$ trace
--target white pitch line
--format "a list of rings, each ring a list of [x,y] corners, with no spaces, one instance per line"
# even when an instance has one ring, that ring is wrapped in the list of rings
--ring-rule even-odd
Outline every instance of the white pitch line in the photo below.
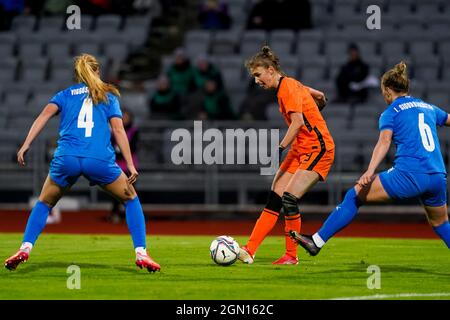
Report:
[[[401,298],[422,297],[437,297],[450,296],[450,292],[444,292],[442,293],[413,293],[391,294],[379,294],[367,296],[366,296],[345,297],[329,299],[332,300],[359,300],[380,299]]]

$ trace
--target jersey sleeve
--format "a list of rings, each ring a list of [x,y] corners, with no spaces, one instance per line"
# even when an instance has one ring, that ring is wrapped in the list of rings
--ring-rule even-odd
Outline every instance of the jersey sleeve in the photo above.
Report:
[[[444,111],[436,106],[433,106],[435,112],[436,118],[436,124],[439,126],[444,126],[447,121],[448,117],[448,113]]]
[[[52,103],[57,105],[60,113],[62,111],[65,105],[66,100],[64,91],[60,91],[54,96],[50,99],[49,103]]]
[[[120,108],[120,104],[118,98],[114,95],[110,94],[112,95],[109,95],[110,102],[108,110],[108,120],[114,117],[122,118],[122,113]]]
[[[393,131],[394,127],[394,113],[389,110],[386,110],[386,111],[382,113],[379,119],[379,131],[388,130],[389,130]]]
[[[288,82],[282,93],[281,98],[283,104],[287,113],[296,112],[301,113],[302,111],[302,96],[303,94],[301,90],[302,88],[295,85],[297,84],[290,82]]]

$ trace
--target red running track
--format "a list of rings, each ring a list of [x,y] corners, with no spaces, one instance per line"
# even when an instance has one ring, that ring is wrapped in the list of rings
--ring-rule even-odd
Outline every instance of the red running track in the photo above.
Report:
[[[250,235],[254,224],[256,220],[236,220],[232,221],[212,220],[162,220],[158,219],[152,220],[150,216],[150,220],[147,224],[147,234],[163,235],[230,235],[234,236],[243,235]],[[338,234],[338,236],[351,237],[381,237],[404,238],[438,239],[429,225],[425,222],[360,222],[356,221]],[[54,225],[46,225],[45,233],[101,234],[128,234],[126,223],[115,224],[105,221],[108,211],[85,211],[83,212],[62,212],[62,223]],[[0,211],[0,232],[24,232],[29,212],[9,210],[11,211]],[[320,221],[303,222],[302,232],[309,234],[315,232],[321,225]],[[283,235],[283,225],[280,221],[272,232],[271,235]]]

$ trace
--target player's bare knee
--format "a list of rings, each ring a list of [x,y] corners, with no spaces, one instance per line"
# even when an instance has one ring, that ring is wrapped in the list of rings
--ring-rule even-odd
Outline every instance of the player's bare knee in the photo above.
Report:
[[[443,215],[435,216],[428,216],[429,220],[429,224],[433,227],[437,227],[441,225],[447,221],[448,221],[448,217],[447,214],[441,214]]]
[[[297,215],[299,211],[298,206],[298,198],[288,192],[284,192],[283,194],[282,201],[282,206],[284,213],[285,216],[292,216]]]

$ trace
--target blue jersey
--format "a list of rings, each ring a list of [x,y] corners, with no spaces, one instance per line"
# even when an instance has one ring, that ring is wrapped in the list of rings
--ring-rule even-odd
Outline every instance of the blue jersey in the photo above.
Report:
[[[379,121],[379,130],[389,130],[393,131],[393,141],[396,146],[396,152],[394,164],[395,168],[409,172],[426,173],[446,173],[436,129],[436,126],[442,126],[446,123],[448,115],[446,112],[435,106],[427,103],[420,99],[408,96],[398,98],[390,104],[386,110],[381,115]]]
[[[93,158],[108,161],[115,161],[115,153],[111,143],[111,133],[109,125],[109,120],[113,117],[122,117],[119,102],[115,95],[108,93],[108,102],[94,105],[88,94],[88,88],[85,84],[81,83],[72,86],[56,94],[50,101],[58,106],[61,117],[60,121],[58,145],[53,156],[73,156]]]

